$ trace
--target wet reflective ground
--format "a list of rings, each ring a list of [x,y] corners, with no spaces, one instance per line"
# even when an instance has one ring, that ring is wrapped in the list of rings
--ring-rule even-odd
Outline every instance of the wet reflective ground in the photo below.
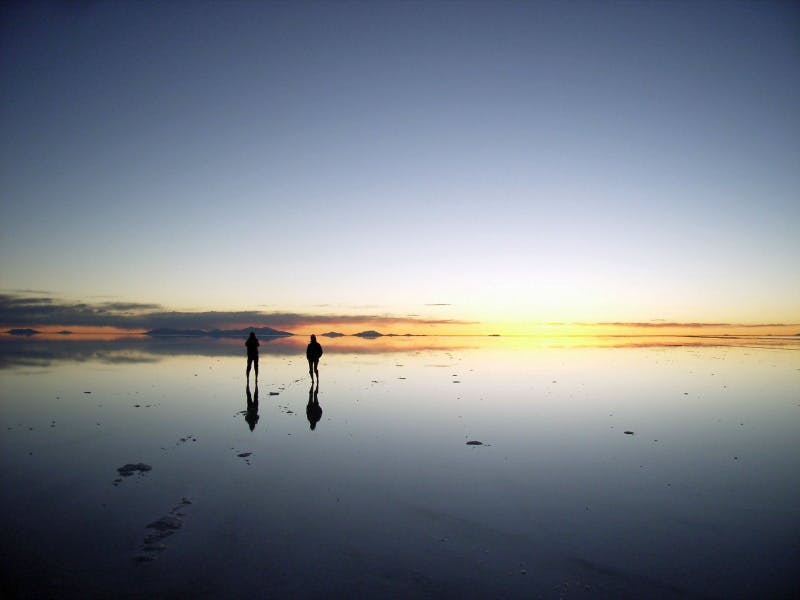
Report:
[[[319,389],[310,386],[301,340],[262,341],[259,384],[246,386],[243,340],[3,340],[0,344],[0,482],[2,591],[10,597],[330,597],[334,596],[579,598],[790,597],[799,593],[795,569],[800,562],[800,357],[796,342],[675,340],[560,344],[527,339],[433,338],[363,340],[347,337],[323,342]]]

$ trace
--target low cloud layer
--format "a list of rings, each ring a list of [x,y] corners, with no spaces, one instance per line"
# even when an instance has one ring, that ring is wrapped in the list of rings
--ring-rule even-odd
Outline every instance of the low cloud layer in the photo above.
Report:
[[[111,327],[136,330],[147,330],[164,328],[179,329],[221,329],[251,326],[265,326],[291,331],[295,329],[314,325],[359,324],[398,326],[463,325],[472,322],[446,319],[428,319],[366,314],[354,315],[327,314],[323,315],[285,312],[239,311],[217,311],[187,312],[171,311],[158,304],[116,301],[93,303],[73,303],[50,297],[0,293],[0,326],[4,328],[33,327]]]
[[[714,323],[680,322],[652,321],[654,322],[603,322],[587,324],[585,325],[592,325],[653,329],[664,329],[668,328],[693,329],[736,327],[754,328],[775,327],[781,327],[787,325],[778,323],[745,324],[729,323]]]
[[[92,302],[72,302],[32,291],[20,291],[0,293],[0,329],[23,328],[95,328],[108,327],[140,331],[156,329],[189,329],[193,330],[236,329],[252,326],[267,327],[290,332],[314,327],[319,334],[328,329],[348,328],[342,333],[352,333],[365,328],[382,328],[396,332],[413,332],[429,326],[446,326],[451,332],[454,326],[476,325],[474,321],[451,319],[432,319],[410,314],[406,315],[369,314],[366,310],[357,314],[321,314],[255,310],[245,311],[204,311],[200,312],[172,311],[160,304],[133,302],[117,299]],[[657,331],[678,330],[704,332],[729,328],[782,328],[797,325],[776,323],[729,323],[679,322],[656,320],[643,322],[569,322],[547,323],[552,326],[598,327]]]

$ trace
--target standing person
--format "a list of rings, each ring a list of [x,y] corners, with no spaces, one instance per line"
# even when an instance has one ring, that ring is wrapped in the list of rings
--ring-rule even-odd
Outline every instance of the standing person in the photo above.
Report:
[[[258,348],[260,344],[253,331],[251,331],[245,345],[247,349],[247,361],[246,376],[249,383],[249,377],[251,366],[254,362],[255,370],[255,379],[258,380],[258,363],[259,361]]]
[[[306,354],[309,365],[309,374],[311,377],[313,383],[314,377],[315,373],[318,381],[319,378],[318,367],[319,360],[323,353],[323,350],[321,346],[317,341],[315,335],[310,335],[310,343],[308,344]]]

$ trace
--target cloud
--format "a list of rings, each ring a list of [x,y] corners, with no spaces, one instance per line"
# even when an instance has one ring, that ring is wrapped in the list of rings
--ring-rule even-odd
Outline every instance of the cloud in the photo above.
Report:
[[[12,293],[19,294],[33,294],[48,295],[48,296],[52,294],[52,292],[43,290],[25,289],[16,289],[11,291]]]
[[[157,304],[135,303],[127,302],[106,302],[101,305],[102,308],[111,311],[126,311],[149,310],[153,310],[163,308]]]
[[[731,326],[727,323],[698,323],[696,322],[688,323],[657,321],[655,322],[603,322],[593,323],[593,325],[622,327],[645,328],[695,328],[722,327]]]
[[[333,324],[346,322],[355,324],[362,323],[375,323],[389,325],[408,323],[413,324],[435,325],[450,324],[471,324],[475,322],[450,319],[424,319],[390,315],[352,315],[340,314],[319,315],[296,313],[260,313],[263,318],[268,318],[286,326],[298,326],[314,324]]]
[[[591,325],[655,329],[671,328],[690,329],[716,328],[725,327],[738,327],[751,328],[774,327],[781,327],[787,324],[775,323],[747,324],[725,323],[685,322],[668,322],[659,320],[651,322],[601,322],[585,324],[580,325]]]
[[[49,297],[40,297],[0,294],[0,322],[3,326],[36,325],[40,326],[53,325],[76,326],[107,326],[127,328],[141,328],[145,323],[146,311],[161,308],[159,305],[127,302],[106,302],[97,304],[73,303],[55,300]]]
[[[65,327],[114,327],[123,329],[146,330],[163,328],[184,329],[215,329],[238,328],[250,326],[267,326],[290,331],[295,328],[332,325],[346,323],[356,326],[363,324],[393,326],[402,325],[417,326],[469,324],[473,322],[450,319],[423,319],[381,314],[315,314],[290,312],[238,311],[209,311],[191,312],[171,311],[158,304],[119,301],[94,303],[81,302],[77,303],[46,297],[40,297],[5,293],[0,295],[0,328],[60,326]]]

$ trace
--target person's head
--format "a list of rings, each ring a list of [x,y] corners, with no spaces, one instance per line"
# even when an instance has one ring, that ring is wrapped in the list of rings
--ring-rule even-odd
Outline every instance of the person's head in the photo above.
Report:
[[[316,342],[316,336],[312,334],[310,337],[311,341],[312,342]]]
[[[255,338],[255,334],[254,331],[251,331],[249,335],[250,340],[251,339]]]

